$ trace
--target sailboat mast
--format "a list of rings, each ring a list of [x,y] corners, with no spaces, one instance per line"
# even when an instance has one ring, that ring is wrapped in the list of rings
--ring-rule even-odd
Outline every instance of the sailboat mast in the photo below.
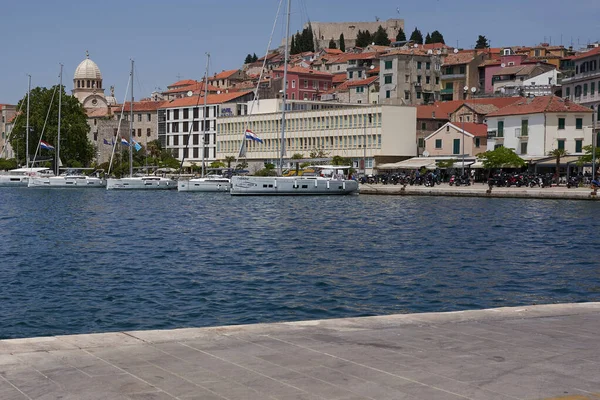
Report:
[[[129,129],[130,133],[129,138],[129,176],[132,177],[133,175],[133,153],[132,149],[133,145],[133,122],[134,116],[133,112],[134,94],[134,83],[133,85],[134,79],[134,61],[132,58],[131,63],[131,74],[130,72],[131,80],[131,92],[130,115],[130,125]]]
[[[29,137],[30,129],[29,125],[30,105],[30,101],[31,79],[31,75],[28,74],[28,81],[27,102],[26,123],[26,168],[29,168]]]
[[[60,67],[60,74],[59,93],[59,97],[58,120],[58,128],[56,148],[56,161],[55,159],[56,166],[56,170],[55,174],[57,177],[60,173],[60,147],[61,125],[61,118],[62,96],[62,81],[63,69],[63,65],[61,62]]]
[[[285,146],[285,119],[286,109],[287,85],[287,76],[289,53],[290,20],[291,10],[291,0],[288,0],[287,5],[287,15],[285,40],[284,63],[284,73],[282,86],[283,86],[282,112],[281,125],[281,141],[280,146],[281,150],[280,159],[278,170],[278,175],[281,176],[283,172],[283,160],[286,151]]]
[[[207,57],[207,62],[206,67],[204,87],[204,97],[203,120],[203,126],[202,149],[202,167],[201,176],[204,177],[205,173],[205,143],[206,133],[208,130],[206,127],[207,105],[208,83],[209,63],[210,57],[210,53],[206,53]]]

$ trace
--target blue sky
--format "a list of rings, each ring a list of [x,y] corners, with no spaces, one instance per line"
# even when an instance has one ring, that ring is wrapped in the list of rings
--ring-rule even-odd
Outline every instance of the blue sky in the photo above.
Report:
[[[136,98],[148,96],[156,88],[164,89],[179,78],[200,79],[204,73],[207,52],[211,53],[211,72],[240,67],[246,55],[255,52],[260,58],[265,52],[279,0],[196,0],[171,0],[167,2],[152,0],[111,0],[95,1],[55,0],[8,1],[1,8],[0,31],[2,50],[0,82],[0,103],[15,103],[26,93],[27,73],[32,74],[32,86],[50,86],[58,82],[59,62],[65,64],[64,81],[68,90],[72,89],[72,77],[76,67],[85,57],[86,49],[102,71],[104,88],[115,85],[117,100],[122,101],[127,83],[130,58],[136,61]],[[395,0],[293,0],[292,33],[299,29],[308,20],[326,22],[353,21],[371,21],[375,19],[404,18],[408,35],[417,26],[424,34],[437,29],[442,32],[448,44],[471,49],[480,33],[490,39],[493,47],[536,44],[551,38],[553,44],[561,44],[582,47],[590,41],[600,41],[600,0],[580,0],[569,2],[562,0],[452,0],[407,1]],[[280,44],[285,29],[280,22],[275,32],[274,44]]]

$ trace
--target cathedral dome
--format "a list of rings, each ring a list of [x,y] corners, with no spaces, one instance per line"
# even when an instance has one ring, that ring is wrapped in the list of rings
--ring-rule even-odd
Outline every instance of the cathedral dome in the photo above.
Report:
[[[89,59],[89,55],[87,55],[86,59],[81,62],[76,69],[74,76],[74,80],[81,80],[90,79],[101,80],[102,78],[100,70],[96,63]]]

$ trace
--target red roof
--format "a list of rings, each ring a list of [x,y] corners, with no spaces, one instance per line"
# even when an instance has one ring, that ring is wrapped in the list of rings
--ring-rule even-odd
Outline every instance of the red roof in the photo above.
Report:
[[[592,56],[600,54],[600,47],[597,47],[593,49],[584,53],[579,54],[572,58],[573,60],[577,60],[586,58]]]
[[[338,83],[342,83],[346,81],[347,79],[347,75],[344,73],[340,74],[334,74],[333,77],[332,81],[334,84]]]
[[[167,86],[168,90],[169,89],[177,87],[185,86],[197,83],[197,81],[193,80],[185,79],[187,80],[181,80],[176,82],[172,84]]]
[[[374,76],[369,78],[361,80],[356,80],[350,81],[347,83],[347,87],[352,87],[369,85],[375,81],[380,78],[378,76]]]
[[[209,80],[215,80],[226,79],[230,77],[239,71],[238,69],[234,69],[234,70],[223,71],[209,78]]]
[[[463,100],[458,100],[442,102],[437,102],[431,105],[423,105],[417,106],[417,119],[428,119],[449,120],[449,114],[453,113],[461,106],[466,103],[469,104],[486,104],[493,105],[499,109],[523,100],[523,97],[499,97],[495,98],[487,98]]]
[[[515,115],[543,113],[565,113],[569,112],[586,113],[593,113],[591,109],[561,98],[556,96],[539,96],[541,97],[527,98],[523,99],[516,103],[500,109],[492,113],[488,114],[489,117]]]
[[[189,91],[195,92],[203,91],[205,90],[204,86],[204,82],[200,81],[196,81],[190,80],[191,83],[185,85],[181,85],[173,88],[173,85],[169,86],[170,89],[163,93],[165,94],[178,93]],[[216,92],[220,89],[218,87],[208,84],[207,88],[209,92]]]
[[[350,60],[359,60],[376,59],[380,53],[374,52],[367,52],[365,53],[343,53],[330,59],[326,61],[326,64],[330,64],[343,63],[347,62]]]
[[[288,67],[288,72],[290,72],[302,75],[312,75],[326,77],[333,77],[333,74],[319,71],[307,68],[300,67],[296,66],[290,66],[292,67]],[[283,72],[283,68],[279,68],[274,70],[277,72]]]
[[[451,49],[453,48],[443,43],[431,43],[429,44],[424,44],[419,46],[419,47],[427,50],[440,49]]]
[[[488,128],[487,124],[480,124],[469,122],[461,123],[452,123],[452,125],[461,130],[462,130],[464,126],[464,131],[473,135],[476,137],[487,137]]]
[[[138,112],[155,111],[159,109],[166,102],[160,101],[142,101],[138,102],[133,102],[133,111]],[[122,106],[124,111],[125,112],[130,112],[131,108],[130,109],[131,103],[127,101],[124,105],[120,104],[112,106],[114,112],[121,112]]]
[[[160,108],[170,108],[191,106],[204,105],[204,96],[192,96],[171,100],[173,101],[167,101],[162,103]],[[220,104],[230,102],[236,99],[244,96],[252,92],[234,92],[232,93],[209,94],[206,99],[206,104]]]
[[[443,66],[456,65],[466,64],[470,62],[474,59],[474,51],[469,51],[467,52],[462,52],[449,54],[444,61]]]
[[[343,54],[343,52],[339,49],[332,49],[326,48],[328,49],[323,49],[324,52],[328,54]]]

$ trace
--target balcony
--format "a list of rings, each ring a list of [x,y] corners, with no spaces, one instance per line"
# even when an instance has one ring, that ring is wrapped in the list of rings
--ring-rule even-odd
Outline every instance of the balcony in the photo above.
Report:
[[[464,73],[462,73],[457,74],[442,74],[441,76],[441,80],[452,80],[465,79],[465,75]]]
[[[443,89],[439,91],[441,95],[448,94],[452,94],[454,93],[454,89]]]
[[[576,82],[585,80],[592,79],[592,80],[597,78],[600,77],[600,70],[595,70],[597,71],[590,71],[576,74],[571,77],[563,77],[562,82],[560,83],[564,84]]]

